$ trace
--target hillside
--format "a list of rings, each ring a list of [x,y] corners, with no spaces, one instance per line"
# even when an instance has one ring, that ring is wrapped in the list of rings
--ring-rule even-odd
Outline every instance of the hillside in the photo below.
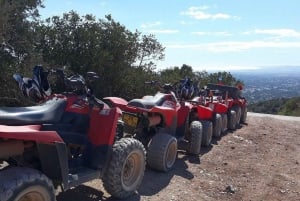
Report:
[[[284,115],[291,116],[300,116],[300,97],[295,97],[293,98],[280,98],[266,101],[262,101],[257,103],[250,104],[248,107],[248,111],[253,112],[259,113],[274,114]]]
[[[201,200],[212,201],[265,200],[263,201],[285,200],[294,201],[299,200],[300,194],[300,117],[296,117],[278,116],[252,113],[248,113],[247,125],[244,125],[239,129],[233,132],[229,132],[220,139],[214,141],[213,146],[201,150],[201,156],[188,156],[181,152],[178,156],[175,166],[169,173],[161,173],[147,169],[143,182],[137,194],[126,201],[197,201]],[[57,201],[115,201],[104,191],[100,181],[96,180],[68,191],[57,196]]]
[[[300,66],[277,66],[275,67],[263,67],[253,70],[244,70],[236,71],[232,72],[233,75],[244,82],[245,86],[243,92],[243,94],[247,99],[250,104],[255,103],[262,101],[270,100],[282,98],[300,97],[300,79],[299,81],[300,73]]]

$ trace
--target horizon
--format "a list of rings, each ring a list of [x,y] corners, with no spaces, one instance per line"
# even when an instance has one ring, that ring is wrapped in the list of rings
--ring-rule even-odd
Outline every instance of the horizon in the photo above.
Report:
[[[269,0],[262,1],[254,0],[246,0],[241,3],[231,0],[224,1],[212,0],[203,2],[191,1],[176,1],[172,0],[142,2],[134,0],[129,0],[124,3],[114,0],[109,1],[101,0],[91,0],[87,2],[76,0],[61,1],[55,0],[45,0],[42,4],[46,7],[38,9],[42,19],[56,15],[60,16],[64,13],[74,10],[81,16],[88,14],[92,14],[98,19],[104,19],[106,15],[111,15],[114,20],[125,26],[125,28],[133,32],[137,30],[146,35],[154,34],[156,39],[165,47],[165,61],[156,61],[157,71],[175,66],[180,67],[184,64],[191,66],[195,71],[221,69],[237,70],[250,69],[254,69],[271,66],[300,66],[300,58],[297,53],[300,49],[300,37],[299,22],[300,14],[298,11],[299,2],[295,0],[291,0],[287,2],[282,0],[273,1]]]

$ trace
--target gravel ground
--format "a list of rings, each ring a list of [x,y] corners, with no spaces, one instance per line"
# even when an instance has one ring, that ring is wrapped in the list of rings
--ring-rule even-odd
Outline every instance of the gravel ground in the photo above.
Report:
[[[213,201],[240,200],[249,201],[273,201],[277,200],[288,201],[300,201],[300,117],[289,117],[283,116],[252,113],[248,112],[247,124],[233,132],[229,132],[218,139],[214,139],[211,147],[202,148],[200,156],[187,156],[183,151],[179,151],[177,160],[173,169],[167,173],[162,173],[147,169],[141,186],[136,194],[125,200],[130,201],[197,201],[202,200]],[[57,201],[89,201],[114,200],[103,188],[100,180],[96,180],[77,187],[66,192],[60,193],[57,197]]]

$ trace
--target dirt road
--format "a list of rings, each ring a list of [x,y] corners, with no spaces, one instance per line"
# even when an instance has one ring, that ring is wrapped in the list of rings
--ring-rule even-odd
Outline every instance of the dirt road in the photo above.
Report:
[[[175,166],[169,173],[161,173],[147,169],[141,186],[137,194],[127,199],[131,201],[214,201],[235,200],[239,201],[243,200],[248,201],[273,201],[277,200],[288,201],[300,201],[300,118],[288,118],[286,117],[249,113],[246,125],[233,132],[229,132],[219,139],[215,139],[211,147],[202,150],[200,156],[186,156],[183,152],[179,152]],[[101,182],[95,180],[86,184],[58,195],[57,201],[89,201],[114,200],[103,190]]]

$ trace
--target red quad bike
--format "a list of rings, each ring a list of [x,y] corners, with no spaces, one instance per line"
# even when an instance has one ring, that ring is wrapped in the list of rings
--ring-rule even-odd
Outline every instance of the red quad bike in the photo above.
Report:
[[[212,136],[215,137],[220,137],[222,133],[225,133],[227,129],[227,113],[228,107],[220,101],[220,98],[214,99],[212,95],[212,91],[204,90],[200,90],[198,96],[194,97],[190,102],[194,105],[193,113],[193,117],[194,119],[198,119],[202,122],[203,126],[203,134],[202,145],[207,146],[211,145]]]
[[[24,107],[0,107],[0,201],[20,201],[24,200],[35,201],[55,201],[55,189],[59,187],[64,191],[94,179],[102,179],[104,187],[108,193],[117,198],[124,198],[136,191],[142,180],[145,168],[145,150],[141,142],[135,139],[127,138],[122,138],[122,124],[118,124],[118,118],[121,112],[119,108],[110,108],[94,96],[88,82],[97,78],[94,72],[88,72],[85,80],[81,75],[75,75],[64,79],[66,85],[72,92],[47,96],[46,92],[49,86],[46,79],[49,72],[43,70],[41,66],[36,66],[34,72],[40,72],[32,79],[24,78],[18,74],[14,75],[24,93],[36,100],[39,96],[43,101],[36,106]],[[51,71],[54,73],[63,71]]]
[[[174,92],[174,86],[170,84],[161,85],[158,81],[152,81],[145,84],[150,84],[160,88],[162,92],[158,92],[153,96],[145,96],[140,99],[133,99],[128,102],[122,98],[114,97],[103,98],[111,104],[118,107],[123,111],[122,115],[122,119],[125,125],[124,128],[124,132],[142,142],[147,151],[147,165],[151,168],[156,170],[165,172],[171,169],[175,162],[177,156],[178,142],[185,141],[185,148],[188,153],[193,154],[199,154],[200,150],[202,133],[202,124],[198,121],[189,121],[189,113],[192,106],[190,103],[178,100]]]
[[[178,86],[177,90],[178,97],[180,97],[182,101],[184,101],[189,104],[193,104],[192,105],[189,112],[189,121],[197,121],[201,123],[202,127],[202,136],[200,148],[201,146],[208,146],[211,144],[213,132],[213,126],[212,122],[213,116],[213,111],[209,108],[199,104],[196,100],[192,99],[193,95],[198,93],[198,87],[194,86],[193,82],[190,78],[187,78],[180,80],[179,88]],[[187,96],[184,94],[188,94],[186,93],[182,93],[186,90],[184,89],[192,89],[193,93],[192,93]]]
[[[227,117],[228,115],[228,127],[229,129],[234,130],[240,127],[240,124],[242,124],[246,123],[247,113],[247,100],[243,97],[241,96],[241,92],[242,88],[240,87],[234,87],[225,85],[213,84],[208,84],[207,87],[212,90],[218,90],[221,95],[223,100],[222,103],[226,105],[228,108]]]

